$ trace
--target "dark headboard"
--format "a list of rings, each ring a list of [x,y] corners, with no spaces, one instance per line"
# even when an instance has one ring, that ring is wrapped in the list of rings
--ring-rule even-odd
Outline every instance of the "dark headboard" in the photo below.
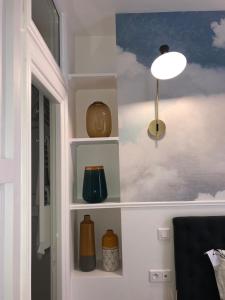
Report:
[[[209,216],[205,217],[178,217],[173,219],[174,233],[174,243],[175,261],[176,277],[177,299],[180,300],[220,300],[214,274],[213,268],[207,255],[204,255],[205,252],[212,249],[225,249],[225,216]]]

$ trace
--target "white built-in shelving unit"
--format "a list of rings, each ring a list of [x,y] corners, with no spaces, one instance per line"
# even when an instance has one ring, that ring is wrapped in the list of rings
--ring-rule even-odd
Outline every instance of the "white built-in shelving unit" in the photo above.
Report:
[[[107,200],[105,202],[101,203],[96,203],[90,204],[86,203],[83,199],[78,199],[75,201],[77,202],[70,205],[70,210],[89,209],[96,209],[113,208],[120,207],[120,198],[119,198],[113,197],[115,198],[107,198]]]
[[[75,281],[78,277],[80,279],[93,278],[103,278],[101,277],[108,278],[118,278],[122,276],[122,270],[120,269],[115,272],[106,272],[102,270],[100,265],[99,268],[97,263],[97,268],[91,272],[87,272],[85,273],[75,270],[73,272],[73,277]]]
[[[117,279],[122,277],[122,250],[120,194],[119,159],[118,115],[117,98],[117,74],[111,69],[107,72],[101,67],[102,63],[102,56],[99,52],[93,55],[93,60],[90,60],[90,56],[84,57],[88,50],[82,51],[78,47],[76,57],[83,61],[83,66],[80,62],[78,67],[75,66],[75,74],[69,74],[70,100],[71,105],[69,111],[74,128],[69,139],[71,154],[71,164],[73,165],[71,185],[71,199],[70,203],[71,229],[70,245],[71,253],[70,257],[71,263],[71,284],[75,284],[82,281],[85,285],[85,281],[89,278],[102,279],[102,278]],[[90,214],[95,224],[96,251],[97,263],[97,267],[95,271],[84,273],[79,270],[79,229],[80,223],[85,214]],[[85,167],[90,165],[103,165],[104,167],[107,185],[108,197],[104,202],[92,204],[86,203],[82,198],[82,190],[84,171]],[[86,128],[86,112],[89,106],[96,101],[101,101],[109,106],[112,116],[112,131],[110,137],[100,138],[90,138],[87,133]],[[120,242],[121,268],[115,272],[106,272],[102,270],[101,263],[101,238],[107,229],[112,229],[117,233]],[[83,44],[85,39],[92,43],[99,42],[100,37],[97,37],[95,42],[93,37],[84,37],[80,40]],[[103,41],[109,41],[104,36]],[[94,60],[100,61],[94,65]],[[114,60],[110,65],[116,65]],[[104,57],[104,49],[102,49],[103,57]],[[111,57],[106,53],[105,57]],[[107,48],[103,42],[102,46]],[[111,59],[115,59],[113,54]],[[89,61],[89,65],[85,64]]]

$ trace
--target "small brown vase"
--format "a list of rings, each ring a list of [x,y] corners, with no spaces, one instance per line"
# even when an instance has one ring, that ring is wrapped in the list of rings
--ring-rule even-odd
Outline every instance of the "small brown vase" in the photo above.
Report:
[[[116,234],[110,229],[108,229],[102,238],[102,247],[103,265],[103,269],[106,271],[111,272],[116,271],[119,267],[119,253],[118,238]]]
[[[80,224],[80,245],[79,260],[79,264],[80,270],[86,272],[94,270],[96,268],[96,264],[95,243],[94,222],[91,220],[90,215],[85,215],[83,220]]]
[[[108,106],[102,102],[94,102],[88,107],[86,115],[86,127],[88,135],[93,138],[96,137],[109,137],[111,133],[112,129],[112,121],[111,112]]]

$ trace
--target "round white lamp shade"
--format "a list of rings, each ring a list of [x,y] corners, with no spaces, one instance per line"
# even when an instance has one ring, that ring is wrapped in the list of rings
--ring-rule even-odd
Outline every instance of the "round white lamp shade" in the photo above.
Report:
[[[182,54],[178,52],[169,52],[163,54],[156,58],[152,64],[151,68],[151,72],[153,76],[157,79],[162,80],[166,80],[171,79],[177,76],[183,72],[187,64],[187,62],[186,57]]]

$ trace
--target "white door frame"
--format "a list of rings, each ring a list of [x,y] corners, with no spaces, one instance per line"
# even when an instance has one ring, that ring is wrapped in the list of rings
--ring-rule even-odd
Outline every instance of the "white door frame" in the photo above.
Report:
[[[21,185],[22,189],[21,194],[21,246],[20,269],[21,273],[20,290],[20,300],[31,300],[31,84],[33,83],[39,88],[44,91],[49,100],[53,99],[57,102],[56,109],[56,119],[60,121],[55,124],[59,127],[55,130],[61,134],[56,136],[56,156],[60,158],[56,166],[56,179],[58,184],[56,193],[58,196],[56,200],[57,204],[57,216],[58,220],[57,225],[57,265],[58,269],[57,276],[57,291],[54,299],[60,300],[69,299],[70,295],[70,287],[68,275],[68,264],[65,253],[66,253],[65,245],[69,243],[66,240],[66,233],[68,229],[68,221],[66,217],[68,210],[66,185],[67,177],[67,155],[68,151],[67,136],[67,126],[66,122],[67,116],[67,102],[68,100],[67,89],[60,69],[54,60],[44,41],[33,22],[31,18],[31,0],[27,1],[24,28],[24,44],[23,71],[22,75],[24,79],[22,102],[21,121],[22,132],[21,137],[21,169]]]
[[[0,146],[1,150],[0,157],[0,238],[1,242],[0,247],[0,299],[6,300],[16,300],[20,298],[20,257],[21,253],[20,242],[20,229],[21,219],[20,220],[21,203],[21,117],[20,113],[21,109],[21,84],[22,80],[21,75],[21,57],[22,53],[21,48],[21,26],[22,6],[21,1],[7,0],[0,0],[0,13],[1,17],[0,32],[0,37],[2,46],[0,50],[0,106],[4,105],[4,114],[0,116],[1,126],[5,134],[1,137]],[[4,3],[5,11],[2,11]]]

